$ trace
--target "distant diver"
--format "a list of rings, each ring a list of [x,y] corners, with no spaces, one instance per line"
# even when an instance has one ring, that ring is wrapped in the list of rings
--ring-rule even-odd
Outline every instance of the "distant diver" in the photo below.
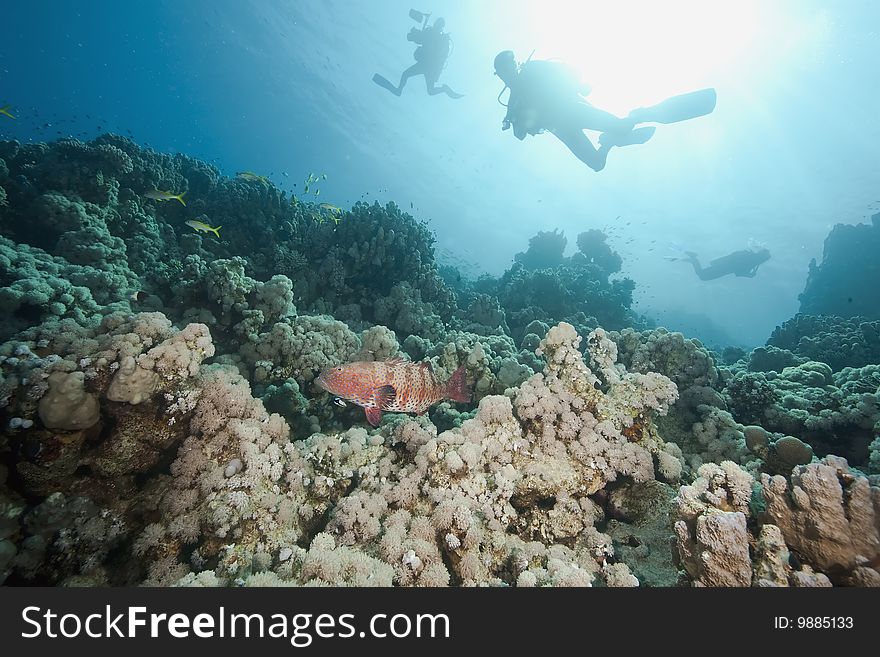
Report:
[[[589,85],[581,83],[570,69],[560,62],[535,60],[518,65],[513,51],[507,50],[499,53],[494,60],[495,74],[506,84],[499,96],[499,104],[505,89],[510,89],[506,115],[502,123],[502,131],[512,127],[516,137],[521,140],[548,130],[567,146],[571,152],[594,171],[601,171],[605,166],[608,154],[612,147],[646,143],[656,131],[654,126],[635,127],[639,124],[651,122],[665,124],[678,122],[709,114],[713,111],[716,103],[716,92],[712,87],[672,97],[653,106],[635,109],[623,118],[597,108],[584,99],[591,91]],[[594,130],[601,132],[598,149],[583,130]]]
[[[419,75],[424,75],[428,94],[433,95],[444,93],[451,98],[457,99],[463,97],[463,94],[456,93],[448,85],[436,86],[439,78],[444,69],[451,50],[451,40],[448,33],[444,32],[445,22],[443,18],[437,18],[430,27],[427,26],[430,15],[411,9],[409,15],[412,19],[422,23],[421,29],[412,28],[407,35],[407,40],[419,44],[414,53],[416,63],[405,70],[401,75],[399,84],[395,85],[383,76],[376,74],[372,78],[374,82],[399,97],[409,78]]]
[[[712,280],[730,274],[740,277],[747,277],[751,278],[755,276],[760,265],[770,259],[770,251],[765,248],[750,248],[734,252],[711,261],[707,267],[702,267],[695,252],[685,252],[685,257],[673,257],[668,259],[674,261],[678,260],[690,262],[700,280]]]

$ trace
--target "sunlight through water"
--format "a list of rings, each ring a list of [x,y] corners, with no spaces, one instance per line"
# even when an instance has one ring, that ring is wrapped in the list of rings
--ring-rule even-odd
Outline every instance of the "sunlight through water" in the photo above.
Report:
[[[594,96],[601,99],[603,107],[616,112],[624,112],[640,104],[651,103],[700,86],[744,51],[759,29],[768,29],[770,7],[754,0],[732,3],[680,0],[662,3],[641,1],[572,3],[561,0],[548,0],[540,3],[526,3],[527,19],[534,38],[535,56],[539,58],[557,58],[570,64],[594,89]]]

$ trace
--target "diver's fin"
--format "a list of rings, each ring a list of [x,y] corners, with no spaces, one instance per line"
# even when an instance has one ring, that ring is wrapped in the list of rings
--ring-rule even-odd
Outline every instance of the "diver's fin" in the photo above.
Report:
[[[392,83],[384,77],[378,74],[374,74],[373,79],[372,77],[373,82],[386,89],[391,92],[397,96],[400,96],[401,94],[400,90]]]
[[[651,122],[666,124],[683,121],[709,114],[714,110],[717,98],[715,89],[711,88],[704,89],[671,97],[653,106],[641,108],[632,111],[629,116],[638,123]]]
[[[648,141],[654,134],[657,129],[653,126],[647,126],[643,127],[637,128],[622,136],[623,137],[618,141],[617,146],[621,146],[642,144]]]
[[[599,142],[601,146],[624,146],[642,144],[646,142],[652,137],[656,130],[655,126],[644,126],[625,133],[603,133],[599,138]]]

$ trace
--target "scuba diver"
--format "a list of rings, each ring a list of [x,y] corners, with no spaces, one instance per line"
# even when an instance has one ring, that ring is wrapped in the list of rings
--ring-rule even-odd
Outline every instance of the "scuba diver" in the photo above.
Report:
[[[707,267],[701,266],[696,253],[692,252],[685,252],[685,257],[681,258],[667,258],[672,261],[681,260],[691,263],[697,276],[702,280],[712,280],[730,274],[740,277],[754,277],[760,265],[770,259],[770,253],[768,249],[762,248],[751,248],[737,251],[711,261]]]
[[[709,88],[673,97],[653,106],[635,109],[623,118],[597,108],[585,100],[591,89],[579,81],[570,69],[560,62],[529,59],[521,65],[517,64],[514,53],[508,50],[498,54],[494,61],[495,74],[506,84],[498,98],[500,102],[505,89],[510,89],[506,115],[502,123],[502,131],[512,127],[516,137],[521,140],[548,130],[567,146],[575,156],[596,172],[604,169],[610,148],[644,143],[652,137],[655,131],[653,126],[635,127],[643,123],[674,123],[709,114],[715,109],[716,90]],[[584,130],[600,131],[598,149],[585,134]]]
[[[376,74],[372,78],[374,82],[399,97],[409,78],[418,75],[424,75],[428,94],[433,95],[444,93],[451,98],[457,99],[463,97],[463,94],[455,93],[446,83],[438,87],[437,83],[450,54],[451,40],[448,33],[444,32],[445,22],[443,18],[437,18],[429,28],[428,21],[430,15],[410,9],[410,17],[423,23],[421,29],[412,28],[407,35],[407,40],[419,44],[414,53],[416,63],[405,70],[401,75],[399,84],[395,85],[383,76]]]

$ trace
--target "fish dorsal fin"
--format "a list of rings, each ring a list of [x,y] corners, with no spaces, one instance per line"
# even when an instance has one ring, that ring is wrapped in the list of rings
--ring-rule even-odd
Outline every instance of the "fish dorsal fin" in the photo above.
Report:
[[[395,401],[397,393],[396,390],[392,385],[388,384],[389,385],[384,385],[377,388],[374,393],[374,399],[378,409],[385,409]]]
[[[417,364],[419,368],[421,368],[433,373],[433,366],[431,362],[429,361],[423,361]]]
[[[398,355],[398,356],[389,357],[381,361],[385,364],[390,366],[394,366],[410,362]]]

